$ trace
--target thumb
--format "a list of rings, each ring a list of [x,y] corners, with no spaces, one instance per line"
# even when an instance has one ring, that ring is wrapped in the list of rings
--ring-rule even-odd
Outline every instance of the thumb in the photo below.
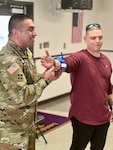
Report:
[[[46,57],[50,56],[49,52],[47,51],[49,50],[45,50],[46,56]]]
[[[49,70],[49,71],[54,72],[55,67],[53,65]]]

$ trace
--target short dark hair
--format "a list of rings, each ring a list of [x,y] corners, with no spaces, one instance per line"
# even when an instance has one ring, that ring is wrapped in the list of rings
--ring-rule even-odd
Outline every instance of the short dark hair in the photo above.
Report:
[[[24,14],[15,14],[13,15],[12,15],[9,21],[8,27],[9,35],[8,35],[9,37],[12,33],[12,29],[19,29],[20,25],[21,22],[27,19],[33,19],[28,16]]]

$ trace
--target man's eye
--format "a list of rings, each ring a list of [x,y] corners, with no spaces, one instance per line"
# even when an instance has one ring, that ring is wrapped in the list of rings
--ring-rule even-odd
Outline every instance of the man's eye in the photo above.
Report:
[[[99,38],[100,41],[102,38],[102,36],[97,37]]]
[[[28,30],[28,31],[33,32],[34,31],[34,27],[30,27]]]
[[[100,37],[91,37],[92,41],[93,40],[97,39],[102,40],[102,36],[98,36]]]
[[[95,40],[97,38],[95,37],[91,37],[92,40]]]
[[[33,32],[33,30],[28,30],[29,32]]]

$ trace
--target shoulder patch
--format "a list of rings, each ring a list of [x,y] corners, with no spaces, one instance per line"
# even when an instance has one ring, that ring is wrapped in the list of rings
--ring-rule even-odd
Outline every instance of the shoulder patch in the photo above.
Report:
[[[7,70],[10,74],[12,74],[20,68],[18,64],[17,63],[13,63]]]

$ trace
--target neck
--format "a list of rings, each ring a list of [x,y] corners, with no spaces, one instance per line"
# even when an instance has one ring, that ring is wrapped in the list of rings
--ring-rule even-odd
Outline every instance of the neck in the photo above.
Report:
[[[99,51],[95,52],[96,51],[91,51],[87,49],[88,52],[95,57],[99,58],[100,56],[100,52]]]
[[[23,50],[26,50],[26,47],[22,46],[23,45],[19,43],[18,40],[11,38],[8,39],[13,42],[19,47]]]

